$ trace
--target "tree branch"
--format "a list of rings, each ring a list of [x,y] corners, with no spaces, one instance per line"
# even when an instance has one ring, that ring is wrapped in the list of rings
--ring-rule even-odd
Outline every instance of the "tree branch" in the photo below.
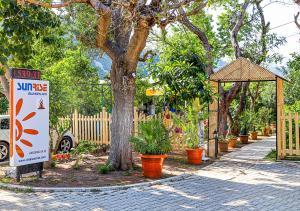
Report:
[[[153,57],[154,56],[156,55],[153,50],[149,50],[142,56],[144,57],[140,57],[139,60],[141,62],[146,62],[149,56]]]
[[[262,29],[261,33],[260,42],[258,43],[261,43],[261,55],[258,59],[257,57],[256,64],[260,65],[263,61],[264,61],[267,54],[267,42],[266,37],[270,23],[266,23],[263,10],[260,4],[262,2],[260,1],[256,1],[255,3],[258,10],[258,13],[260,17],[261,21],[261,25]]]
[[[206,35],[201,29],[196,26],[190,21],[189,20],[185,14],[186,13],[182,10],[181,9],[182,19],[179,21],[184,25],[192,32],[198,37],[202,44],[206,52],[206,56],[208,61],[207,72],[208,76],[209,75],[213,74],[213,63],[212,48]]]
[[[294,17],[294,21],[297,27],[300,29],[300,23],[298,22],[298,18],[300,14],[300,12],[298,12]],[[299,1],[300,3],[300,0]]]
[[[149,34],[150,33],[150,29],[148,21],[143,19],[140,19],[137,25],[134,30],[134,32],[130,40],[128,45],[128,49],[125,56],[126,57],[128,62],[129,62],[129,70],[130,72],[134,72],[136,68],[137,63],[141,52],[144,48],[146,46],[146,42]]]
[[[98,13],[100,17],[99,17],[97,25],[96,45],[110,56],[110,57],[113,61],[122,51],[122,49],[114,43],[110,41],[108,37],[110,25],[111,25],[112,11],[110,8],[97,0],[89,0],[90,4]]]
[[[249,0],[245,0],[245,1],[242,6],[242,9],[238,12],[237,19],[237,20],[231,32],[231,42],[233,47],[235,51],[235,57],[237,58],[241,57],[241,50],[238,41],[237,37],[238,33],[240,30],[242,26],[243,22],[244,15],[246,10],[248,6],[250,1]]]

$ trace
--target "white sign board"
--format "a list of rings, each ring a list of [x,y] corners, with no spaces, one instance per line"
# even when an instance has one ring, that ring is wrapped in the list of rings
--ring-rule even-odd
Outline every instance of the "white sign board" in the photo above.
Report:
[[[49,160],[49,81],[16,79],[11,79],[10,96],[10,163],[11,166],[19,166],[36,163],[47,161]]]

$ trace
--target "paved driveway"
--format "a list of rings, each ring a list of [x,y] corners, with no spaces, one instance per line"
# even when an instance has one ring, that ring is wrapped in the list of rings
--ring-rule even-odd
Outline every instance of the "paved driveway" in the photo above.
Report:
[[[63,210],[161,210],[253,210],[286,210],[290,211],[295,210],[300,211],[300,163],[275,163],[261,160],[271,149],[275,147],[275,138],[269,138],[257,143],[245,146],[241,150],[228,154],[222,158],[222,160],[204,168],[196,174],[184,179],[180,181],[164,183],[160,185],[155,185],[148,187],[136,187],[125,190],[113,191],[81,193],[15,193],[10,191],[0,190],[0,210],[54,210],[58,209]]]

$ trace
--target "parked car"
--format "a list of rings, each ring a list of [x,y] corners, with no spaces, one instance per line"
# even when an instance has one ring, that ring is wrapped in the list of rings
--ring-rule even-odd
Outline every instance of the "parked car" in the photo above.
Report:
[[[10,116],[8,115],[0,115],[0,162],[7,160],[8,160],[9,156],[9,146],[10,132],[9,128],[10,124]],[[58,148],[53,150],[60,151],[68,152],[72,149],[71,148],[75,146],[76,140],[75,142],[75,138],[73,135],[70,131],[67,131],[63,133],[63,134],[59,144],[53,143],[53,147],[58,146]]]

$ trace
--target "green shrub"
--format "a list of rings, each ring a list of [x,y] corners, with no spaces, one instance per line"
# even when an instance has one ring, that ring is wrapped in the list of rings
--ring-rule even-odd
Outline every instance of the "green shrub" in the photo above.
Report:
[[[52,161],[51,164],[51,168],[55,168],[56,166],[56,161]]]
[[[165,127],[162,121],[157,119],[153,119],[140,124],[139,127],[139,134],[136,136],[131,137],[130,141],[132,144],[135,151],[141,153],[141,154],[156,155],[165,154],[171,151],[172,150],[171,141],[169,137],[169,133],[168,131]]]
[[[109,164],[103,164],[105,165],[101,165],[97,166],[97,172],[102,174],[106,174],[110,171],[112,171],[112,166]]]
[[[173,118],[175,125],[180,127],[184,135],[184,138],[188,147],[194,149],[199,148],[200,144],[200,136],[198,135],[198,131],[199,117],[197,112],[193,110],[193,108],[192,107],[188,107],[188,108],[183,115],[177,116],[174,115]]]
[[[272,161],[276,161],[277,154],[276,150],[272,149],[265,157],[264,159]]]
[[[75,149],[72,149],[71,153],[74,155],[78,155],[92,153],[96,151],[97,149],[97,145],[91,143],[87,141],[80,141],[78,145]]]

